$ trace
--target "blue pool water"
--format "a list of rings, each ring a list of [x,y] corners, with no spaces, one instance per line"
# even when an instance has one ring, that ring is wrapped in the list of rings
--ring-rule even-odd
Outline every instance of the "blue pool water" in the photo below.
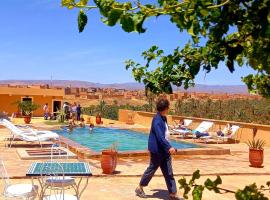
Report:
[[[114,129],[110,128],[95,127],[91,135],[88,128],[75,128],[72,132],[68,132],[66,128],[60,130],[54,131],[61,135],[72,140],[97,152],[110,148],[113,143],[117,143],[117,149],[120,151],[146,150],[148,143],[148,135],[146,134],[129,130]],[[194,144],[186,143],[182,142],[170,141],[171,145],[177,149],[192,148],[198,148],[199,146]]]

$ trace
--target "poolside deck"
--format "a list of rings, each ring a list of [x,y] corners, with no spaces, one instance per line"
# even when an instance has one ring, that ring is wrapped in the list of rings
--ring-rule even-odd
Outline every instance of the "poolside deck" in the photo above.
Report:
[[[209,176],[213,177],[218,174],[222,176],[223,182],[223,186],[228,189],[235,190],[239,188],[243,188],[247,184],[255,182],[259,185],[264,184],[270,180],[270,148],[265,148],[265,153],[264,168],[255,168],[249,167],[248,154],[248,147],[244,144],[209,144],[209,146],[220,146],[228,148],[232,151],[230,155],[204,155],[182,156],[173,156],[173,169],[177,180],[183,176],[190,176],[195,170],[200,169],[203,177],[200,179],[204,180]],[[148,157],[130,157],[126,158],[119,158],[116,174],[108,176],[103,174],[100,165],[100,159],[85,159],[90,163],[94,175],[91,179],[87,189],[82,198],[83,200],[90,199],[117,199],[121,200],[128,199],[140,199],[134,196],[134,190],[138,183],[141,175],[148,165]],[[4,161],[7,167],[8,172],[12,179],[12,182],[26,182],[31,180],[26,180],[25,174],[28,168],[33,161],[29,160],[21,160],[16,152],[16,148],[6,148],[2,140],[9,132],[5,129],[0,129],[0,156]],[[159,169],[156,175],[145,192],[149,195],[149,199],[167,199],[166,185]],[[233,199],[233,194],[215,194],[212,192],[205,191],[204,198],[202,198],[207,200],[210,199],[226,200]],[[269,198],[270,197],[270,193],[265,191]]]
[[[97,200],[140,200],[141,198],[135,196],[134,190],[138,183],[140,179],[139,177],[104,177],[102,178],[98,177],[94,177],[90,179],[89,184],[82,196],[81,199],[84,200],[92,199]],[[234,175],[232,176],[222,176],[223,183],[222,186],[227,189],[236,190],[239,188],[243,188],[247,183],[251,183],[256,182],[258,185],[265,184],[266,177],[261,175],[259,176],[238,176]],[[168,195],[163,177],[154,177],[150,183],[148,187],[144,188],[147,195],[147,199],[152,200],[168,200]],[[202,200],[231,200],[235,199],[233,194],[230,193],[218,194],[205,190],[203,196]],[[13,179],[10,181],[13,183],[31,183],[31,180]],[[202,176],[201,178],[203,182],[208,178],[214,179],[216,177]],[[269,199],[270,193],[265,192],[266,195]],[[177,181],[181,176],[176,176]],[[69,192],[72,194],[73,190]],[[189,199],[192,199],[191,195]],[[0,182],[0,187],[2,186]],[[181,195],[181,192],[178,193]]]

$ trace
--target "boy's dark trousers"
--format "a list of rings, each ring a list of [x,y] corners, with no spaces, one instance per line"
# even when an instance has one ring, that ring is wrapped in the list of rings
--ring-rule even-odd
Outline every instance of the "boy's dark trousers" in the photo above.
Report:
[[[171,156],[168,154],[155,154],[151,153],[150,157],[150,162],[149,166],[144,173],[142,177],[140,182],[140,186],[147,186],[150,181],[154,175],[157,169],[160,167],[166,182],[167,187],[170,194],[175,193],[177,192],[175,179],[174,178],[172,167]]]

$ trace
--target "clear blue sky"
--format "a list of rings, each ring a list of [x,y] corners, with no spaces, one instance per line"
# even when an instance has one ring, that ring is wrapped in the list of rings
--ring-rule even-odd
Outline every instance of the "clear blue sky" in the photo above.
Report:
[[[144,34],[128,33],[123,32],[119,26],[111,28],[105,25],[100,21],[100,14],[96,11],[92,11],[88,13],[88,24],[84,32],[79,35],[77,27],[77,16],[78,10],[71,11],[61,7],[61,0],[10,0],[1,2],[0,15],[0,25],[1,29],[0,36],[0,80],[13,79],[50,79],[52,74],[53,79],[72,80],[81,80],[104,83],[125,82],[134,82],[130,71],[126,71],[123,62],[130,58],[141,62],[140,53],[155,44],[169,52],[178,45],[183,45],[188,39],[188,35],[179,33],[178,29],[174,25],[170,23],[168,18],[165,17],[149,19],[145,25],[148,31]],[[211,84],[242,84],[240,77],[252,72],[248,67],[238,68],[232,76],[222,63],[219,69],[206,75],[203,71],[196,79],[196,83]]]

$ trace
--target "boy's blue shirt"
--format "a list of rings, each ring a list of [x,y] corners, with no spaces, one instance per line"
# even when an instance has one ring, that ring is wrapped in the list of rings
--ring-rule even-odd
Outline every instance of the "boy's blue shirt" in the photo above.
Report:
[[[166,140],[165,135],[166,127],[165,123],[167,123],[166,117],[160,116],[162,115],[158,112],[154,117],[152,121],[152,124],[149,136],[148,145],[148,149],[151,153],[158,154],[167,154],[169,153],[169,149],[172,147],[168,141]]]

